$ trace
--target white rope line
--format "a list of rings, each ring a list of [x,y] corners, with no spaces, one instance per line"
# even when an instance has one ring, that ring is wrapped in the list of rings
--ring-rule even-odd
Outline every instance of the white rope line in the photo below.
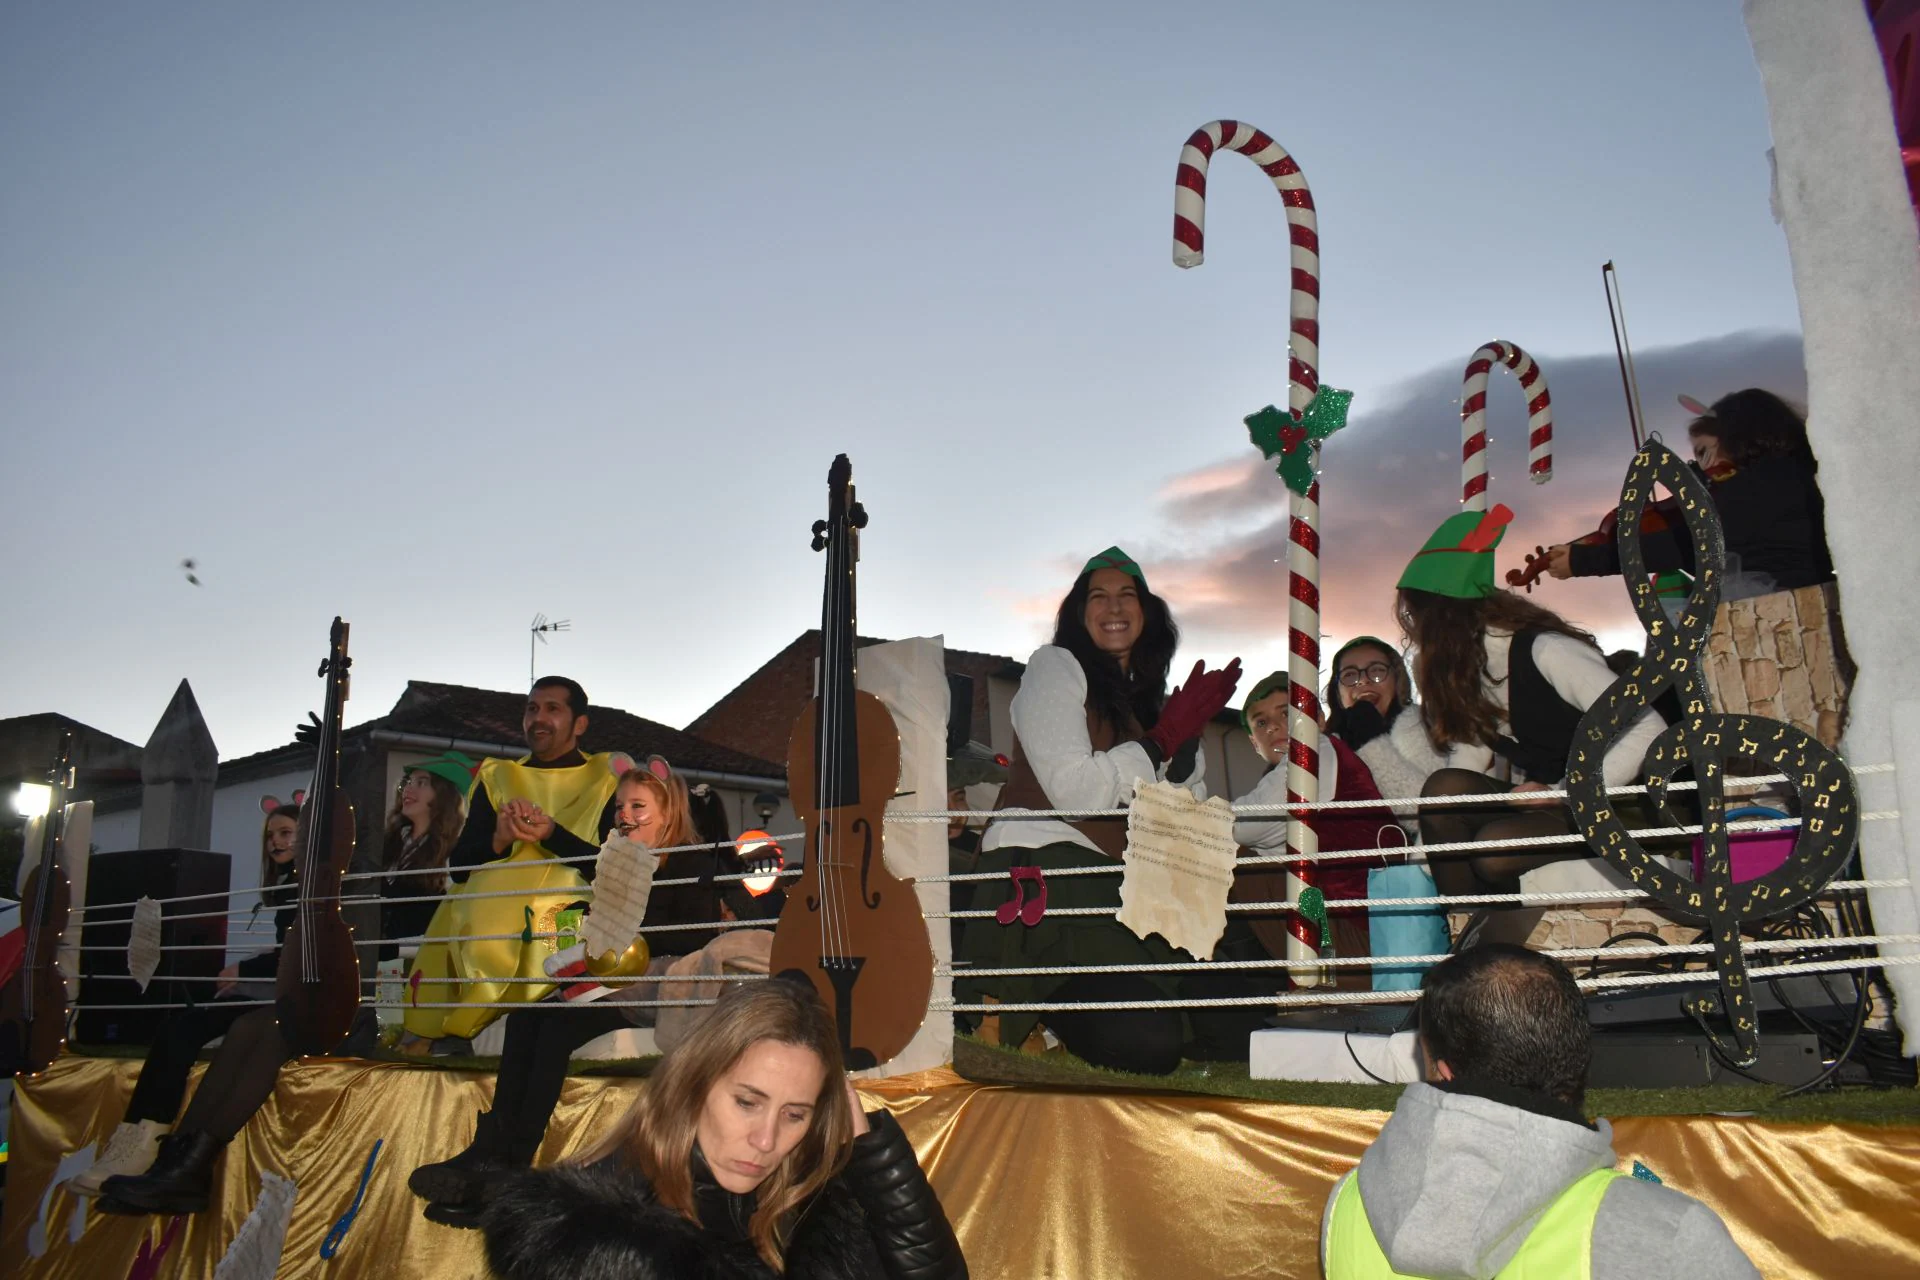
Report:
[[[589,1008],[606,1006],[607,1001],[603,999],[589,1002],[525,1002],[507,1002],[423,1001],[417,1003],[405,1002],[362,1001],[361,1008],[408,1010],[415,1009],[494,1009],[511,1011],[530,1009]],[[618,1004],[633,1004],[648,1009],[666,1007],[706,1007],[718,1002],[716,997],[701,999],[649,1000],[642,1002],[614,1002]]]
[[[421,935],[379,940],[382,944],[403,945],[430,942],[453,942],[522,940],[529,937],[537,940],[579,936],[559,931],[544,931],[534,930],[530,935],[524,931],[479,935],[457,935],[439,936]],[[771,929],[775,922],[771,920],[735,920],[642,926],[640,933],[709,930],[719,931],[748,928]]]
[[[521,977],[423,978],[420,985],[477,985],[498,984],[566,987],[588,984],[608,986],[648,983],[759,980],[772,976],[767,974],[683,975],[639,975],[625,976],[611,975],[603,976],[584,973],[558,977]],[[390,975],[362,981],[378,981],[407,985],[407,978]]]
[[[1236,816],[1287,816],[1298,812],[1417,807],[1424,805],[1511,804],[1512,791],[1468,795],[1286,804],[1233,805]],[[888,813],[887,822],[908,823],[1125,817],[1127,808],[1093,809],[940,810]],[[550,889],[395,896],[371,895],[341,898],[342,905],[395,904],[446,900],[456,896],[468,900],[592,893],[591,884]],[[1581,834],[1571,834],[1504,841],[1471,841],[1411,846],[1425,854],[1538,847],[1586,842]],[[1242,866],[1363,859],[1398,853],[1399,849],[1331,851],[1308,856],[1264,855],[1240,859]],[[745,872],[656,880],[657,887],[741,881],[766,877],[794,878],[803,872],[791,865],[777,872]],[[464,869],[468,875],[547,865],[585,864],[596,860],[599,851],[580,857],[490,861]],[[447,867],[349,873],[341,877],[342,883],[408,876],[449,874]],[[152,899],[160,906],[261,894],[256,887]],[[1729,831],[1785,829],[1799,824],[1797,818],[1744,820],[1726,825]],[[1703,833],[1701,824],[1640,829],[1629,833],[1638,838],[1676,837]],[[280,909],[263,904],[249,910],[166,915],[168,921],[224,916],[232,919]],[[1727,789],[1750,788],[1789,780],[1785,774],[1725,778]],[[933,883],[1002,878],[991,872],[917,877],[918,882]],[[659,855],[735,847],[734,842],[711,842],[658,849]],[[132,911],[136,902],[88,904],[72,909],[75,916],[121,909]],[[1122,868],[1062,868],[1051,875],[1110,874]],[[1853,769],[1855,776],[1892,772],[1896,766],[1882,763]],[[1530,791],[1530,799],[1564,799],[1570,793],[1562,789]],[[1640,794],[1650,790],[1644,784],[1605,789],[1608,795]],[[1862,821],[1896,819],[1897,809],[1864,813]],[[775,842],[803,840],[804,831],[773,836]],[[1678,782],[1669,791],[1696,789],[1698,783]]]
[[[1287,854],[1253,855],[1236,859],[1235,868],[1376,859],[1400,860],[1414,853],[1424,859],[1433,854],[1531,849],[1536,847],[1586,844],[1585,837],[1577,832],[1560,835],[1526,837],[1501,840],[1447,842],[1324,852],[1309,855]],[[1724,824],[1729,833],[1751,831],[1777,831],[1799,826],[1799,819],[1746,819]],[[1120,874],[1126,870],[1124,861],[1115,860],[1103,865],[1046,869],[1047,877]],[[1702,835],[1703,824],[1630,830],[1628,834],[1638,840]],[[975,872],[916,877],[916,883],[983,881],[1008,881],[1006,872]],[[1862,822],[1899,818],[1897,809],[1862,813]]]
[[[798,867],[787,867],[775,872],[746,872],[717,874],[711,877],[688,877],[657,879],[653,883],[657,887],[743,881],[771,875],[786,879],[802,874]],[[597,861],[598,850],[592,855],[570,858],[548,858],[492,861],[464,869],[469,875],[538,866],[583,864]],[[341,883],[420,875],[445,875],[462,869],[443,867],[349,873],[341,877]],[[260,886],[156,899],[152,900],[160,906],[212,899],[231,898],[261,894]],[[454,894],[403,896],[364,895],[341,898],[342,905],[382,902],[394,903],[444,900]],[[715,842],[671,847],[653,851],[663,857],[678,852],[736,848],[734,842]],[[73,908],[74,915],[118,909],[133,910],[135,902],[111,902]],[[772,837],[776,841],[801,839],[804,832]],[[166,921],[205,917],[167,914]],[[473,898],[504,895],[471,893],[458,896]],[[243,912],[223,912],[227,916],[252,914],[253,909]],[[291,895],[283,906],[295,905]],[[261,911],[278,910],[263,904]],[[503,896],[524,896],[510,892]]]
[[[1094,965],[995,967],[939,966],[936,973],[956,979],[1031,976],[1065,976],[1102,973],[1195,972],[1332,967],[1359,968],[1382,966],[1432,966],[1448,958],[1448,952],[1429,955],[1381,956],[1284,960],[1206,961]],[[1869,946],[1920,943],[1920,933],[1817,939],[1775,939],[1742,942],[1744,952],[1791,952],[1811,949],[1846,950]],[[1535,953],[1560,959],[1671,958],[1712,954],[1712,943],[1552,949]]]
[[[929,1011],[991,1013],[1274,1006],[1322,1004],[1409,1003],[1419,998],[1418,991],[1376,991],[1349,992],[1317,991],[1301,993],[1293,992],[1264,996],[1127,1001],[1096,1001],[1065,1003],[990,1003],[966,1004],[949,1001],[933,1001]],[[1920,955],[1826,960],[1808,964],[1785,964],[1747,969],[1749,979],[1811,976],[1815,974],[1920,964]],[[1628,975],[1578,980],[1581,989],[1611,991],[1629,987],[1705,983],[1719,980],[1718,970],[1704,969],[1665,974]]]
[[[1300,812],[1488,804],[1511,804],[1515,795],[1511,790],[1473,794],[1293,803],[1279,802],[1256,804],[1235,803],[1231,807],[1236,815],[1285,815]],[[920,823],[969,819],[979,824],[1002,820],[1071,819],[1126,816],[1127,808],[1102,809],[1030,809],[908,811],[886,814],[887,822]],[[1724,790],[1756,789],[1792,779],[1786,774],[1730,775],[1723,777]],[[1644,783],[1605,788],[1608,796],[1644,794],[1652,789]],[[1571,792],[1563,788],[1524,792],[1529,799],[1567,799]],[[1854,776],[1892,773],[1897,766],[1890,763],[1852,768]],[[1665,788],[1669,793],[1696,790],[1698,782],[1678,781]]]
[[[1612,890],[1486,894],[1389,898],[1325,899],[1328,910],[1345,910],[1366,907],[1458,906],[1499,904],[1621,901],[1649,899],[1653,896],[1643,890]],[[1911,887],[1908,878],[1878,880],[1832,881],[1817,896],[1844,891]],[[1298,910],[1298,902],[1278,900],[1267,902],[1226,904],[1227,912]],[[996,917],[995,908],[973,910],[923,913],[926,919],[967,919]],[[1119,908],[1049,908],[1046,916],[1116,915]]]
[[[599,856],[597,848],[594,853],[565,858],[549,857],[538,859],[508,860],[507,855],[463,868],[445,866],[356,872],[342,875],[341,882],[374,880],[390,877],[460,873],[469,875],[494,872],[532,863],[557,863],[561,865],[581,865],[595,862]],[[676,853],[709,850],[737,850],[737,841],[720,841],[658,848],[651,851],[663,858]],[[804,831],[770,836],[771,842],[798,841],[804,838]],[[697,883],[698,877],[684,880],[659,880],[656,884]],[[739,876],[727,876],[728,879],[745,878],[757,873],[744,873]]]

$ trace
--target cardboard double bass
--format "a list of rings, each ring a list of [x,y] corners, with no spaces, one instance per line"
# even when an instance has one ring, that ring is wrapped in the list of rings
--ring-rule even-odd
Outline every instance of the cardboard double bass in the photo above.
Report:
[[[855,570],[858,532],[868,522],[865,510],[854,500],[849,459],[839,454],[829,470],[829,516],[813,525],[814,550],[827,552],[818,689],[797,720],[790,740],[788,771],[790,796],[806,831],[806,859],[776,926],[770,972],[810,980],[835,1018],[844,1060],[849,1069],[871,1068],[900,1054],[927,1018],[934,955],[912,880],[890,873],[883,856],[884,813],[900,777],[899,735],[892,716],[877,696],[856,690]]]

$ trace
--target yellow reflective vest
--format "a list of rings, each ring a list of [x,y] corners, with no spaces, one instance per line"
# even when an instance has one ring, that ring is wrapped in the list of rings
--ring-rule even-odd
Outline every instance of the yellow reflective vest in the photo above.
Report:
[[[1546,1210],[1510,1262],[1497,1273],[1497,1280],[1590,1280],[1591,1266],[1590,1247],[1594,1223],[1605,1193],[1613,1180],[1626,1175],[1609,1168],[1592,1171],[1567,1188]],[[1327,1280],[1391,1280],[1408,1276],[1392,1268],[1372,1229],[1358,1190],[1357,1170],[1345,1176],[1335,1190],[1323,1248]]]

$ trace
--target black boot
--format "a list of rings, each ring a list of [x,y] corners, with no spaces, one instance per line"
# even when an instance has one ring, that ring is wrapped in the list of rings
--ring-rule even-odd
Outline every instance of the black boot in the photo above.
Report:
[[[423,1216],[437,1224],[466,1229],[478,1229],[482,1211],[506,1183],[523,1170],[530,1168],[544,1135],[544,1123],[539,1132],[525,1133],[528,1126],[523,1123],[519,1132],[511,1132],[504,1123],[495,1134],[496,1150],[501,1158],[496,1162],[469,1172],[463,1195],[446,1198],[434,1197],[423,1211]]]
[[[176,1133],[164,1139],[154,1162],[143,1175],[110,1177],[103,1185],[98,1206],[102,1212],[129,1215],[152,1214],[168,1215],[200,1213],[208,1207],[215,1164],[227,1143],[205,1132]]]
[[[474,1138],[468,1148],[448,1160],[417,1167],[409,1177],[408,1186],[415,1195],[434,1202],[460,1203],[474,1199],[486,1175],[510,1167],[504,1126],[494,1110],[478,1113]]]

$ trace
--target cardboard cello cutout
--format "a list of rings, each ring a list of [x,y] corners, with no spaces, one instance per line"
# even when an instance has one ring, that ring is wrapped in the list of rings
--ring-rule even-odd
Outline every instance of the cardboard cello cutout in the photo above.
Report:
[[[298,900],[295,918],[283,941],[276,979],[276,1009],[279,1025],[289,1045],[304,1056],[332,1052],[349,1033],[360,1000],[359,967],[351,931],[340,914],[341,879],[352,858],[355,840],[352,807],[340,785],[340,738],[343,707],[349,688],[348,624],[336,616],[331,626],[329,652],[318,672],[327,682],[324,708],[316,733],[316,758],[312,786],[299,817],[295,845],[298,873]]]
[[[1683,1008],[1705,1028],[1716,1050],[1737,1067],[1757,1062],[1757,1023],[1740,940],[1741,920],[1776,915],[1813,898],[1850,860],[1859,839],[1859,803],[1856,780],[1837,754],[1799,727],[1763,717],[1714,713],[1702,658],[1718,605],[1724,557],[1722,533],[1704,482],[1665,445],[1652,439],[1638,449],[1626,477],[1617,522],[1622,566],[1632,603],[1649,636],[1643,656],[1590,707],[1575,731],[1565,782],[1576,825],[1593,849],[1670,912],[1702,921],[1710,934],[1720,990],[1683,1002]],[[1690,766],[1696,776],[1705,857],[1702,878],[1696,882],[1674,872],[1640,845],[1610,803],[1601,766],[1606,750],[1669,688],[1678,695],[1683,715],[1652,741],[1645,762],[1649,793],[1661,821],[1683,826],[1687,820],[1670,809],[1665,794],[1676,772]],[[1796,796],[1801,825],[1791,854],[1778,869],[1736,883],[1732,880],[1724,797],[1725,763],[1737,758],[1785,775]],[[1640,543],[1641,521],[1656,482],[1674,495],[1673,505],[1692,540],[1697,571],[1684,613],[1670,622],[1657,601]],[[1721,1015],[1731,1026],[1730,1043],[1708,1020]]]
[[[20,967],[0,993],[0,1077],[43,1072],[57,1058],[64,1043],[68,1019],[65,980],[58,967],[57,952],[68,923],[72,891],[61,860],[68,795],[73,782],[71,731],[63,734],[57,760],[48,773],[49,805],[43,822],[41,856],[21,894],[22,926],[25,935]]]
[[[856,689],[855,572],[858,530],[867,524],[866,512],[854,499],[849,459],[839,454],[829,470],[829,516],[813,525],[813,549],[827,552],[817,692],[798,717],[790,739],[788,770],[790,796],[806,831],[806,860],[775,928],[770,971],[811,981],[834,1018],[848,1069],[876,1067],[904,1050],[927,1017],[934,963],[925,920],[912,881],[889,872],[882,849],[886,805],[895,793],[900,774],[899,734],[891,714],[879,698]]]

